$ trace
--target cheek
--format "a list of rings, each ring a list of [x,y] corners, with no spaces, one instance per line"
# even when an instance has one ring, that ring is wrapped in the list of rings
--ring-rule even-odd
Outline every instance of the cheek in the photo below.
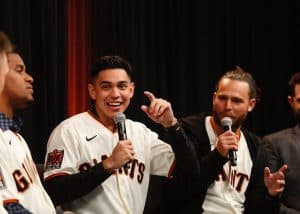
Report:
[[[300,104],[299,103],[295,103],[297,104],[294,104],[293,108],[296,112],[300,112]]]
[[[131,91],[127,91],[122,93],[122,97],[127,100],[132,98],[133,94]]]
[[[243,107],[238,108],[235,110],[239,115],[240,116],[244,116],[248,114],[249,110],[248,105],[246,108],[245,106]]]

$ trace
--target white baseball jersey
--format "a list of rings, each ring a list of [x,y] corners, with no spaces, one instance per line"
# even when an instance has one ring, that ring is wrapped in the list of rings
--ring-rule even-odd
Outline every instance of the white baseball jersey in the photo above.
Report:
[[[1,160],[1,169],[3,174],[6,190],[8,195],[2,196],[7,199],[10,194],[16,198],[22,206],[28,210],[33,213],[48,213],[50,214],[55,213],[55,209],[50,198],[44,189],[40,180],[38,173],[36,169],[35,164],[32,159],[30,151],[27,144],[20,134],[15,133],[10,130],[7,130],[2,133],[5,139],[5,142],[1,142],[1,154],[5,156],[5,160]]]
[[[127,138],[131,140],[135,153],[136,159],[131,162],[130,167],[126,173],[122,167],[118,170],[92,191],[83,197],[77,199],[71,203],[62,205],[65,210],[70,210],[76,213],[82,213],[86,214],[93,213],[128,213],[139,214],[143,213],[145,203],[148,189],[150,174],[164,176],[168,176],[174,162],[174,153],[169,145],[158,139],[157,134],[153,132],[141,123],[126,119],[125,123],[126,125]],[[88,112],[84,112],[76,115],[64,121],[57,127],[53,131],[48,141],[46,162],[49,168],[45,173],[45,179],[64,174],[72,174],[80,172],[86,167],[90,167],[110,156],[114,148],[119,141],[117,133],[113,133],[104,126]],[[57,160],[49,164],[49,159]]]
[[[251,173],[252,165],[253,165],[246,141],[243,134],[242,132],[239,143],[239,148],[237,152],[237,167],[230,166],[229,161],[223,166],[223,171],[209,187],[202,207],[204,211],[203,213],[211,213],[234,214],[243,213],[244,209],[245,196],[245,192],[248,186]],[[216,147],[217,137],[211,125],[210,121],[210,117],[208,115],[205,122],[206,130],[208,134],[211,146],[211,151]]]
[[[0,159],[0,200],[1,198],[0,205],[0,213],[7,213],[5,209],[4,208],[3,204],[7,202],[14,201],[18,200],[16,195],[18,194],[14,193],[15,187],[14,189],[15,184],[11,174],[10,171],[11,168],[9,158],[9,151],[7,147],[7,143],[5,138],[4,137],[2,130],[0,128],[0,150],[1,154]],[[12,189],[7,187],[13,187]]]

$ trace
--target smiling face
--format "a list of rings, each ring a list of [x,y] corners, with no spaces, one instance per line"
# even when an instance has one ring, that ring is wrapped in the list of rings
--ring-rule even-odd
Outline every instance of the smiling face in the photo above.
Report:
[[[5,96],[8,102],[14,110],[22,109],[27,107],[28,105],[34,101],[33,94],[33,79],[26,71],[26,67],[22,59],[19,54],[15,53],[9,53],[8,55],[8,59],[9,71],[6,76],[4,89],[3,92],[3,96]]]
[[[88,86],[89,93],[91,98],[95,103],[95,108],[98,115],[100,121],[105,125],[114,123],[113,119],[116,113],[125,111],[129,105],[132,97],[134,93],[134,84],[131,80],[127,73],[124,69],[116,68],[111,69],[106,69],[99,72],[98,74]]]
[[[217,91],[214,93],[213,100],[213,117],[216,124],[220,127],[222,127],[220,122],[223,117],[230,117],[233,122],[232,128],[234,131],[240,128],[248,113],[248,112],[252,111],[256,103],[256,99],[250,99],[249,92],[249,86],[247,82],[237,80],[233,80],[228,78],[224,78],[220,80]]]

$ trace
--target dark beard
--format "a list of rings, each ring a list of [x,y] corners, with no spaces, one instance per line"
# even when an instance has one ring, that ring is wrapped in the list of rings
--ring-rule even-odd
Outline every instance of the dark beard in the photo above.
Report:
[[[243,124],[243,123],[245,120],[247,116],[247,113],[241,116],[241,117],[234,121],[233,122],[232,126],[231,128],[233,132],[236,132]],[[212,115],[214,119],[214,122],[220,127],[222,127],[221,123],[221,119],[215,110],[213,108]]]

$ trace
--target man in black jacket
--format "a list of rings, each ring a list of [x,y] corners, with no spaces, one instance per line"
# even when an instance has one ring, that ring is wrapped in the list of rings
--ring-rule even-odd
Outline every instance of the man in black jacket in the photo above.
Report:
[[[289,82],[289,91],[288,100],[294,114],[297,124],[293,127],[287,128],[274,133],[268,135],[263,138],[264,145],[268,154],[269,160],[270,169],[275,171],[283,164],[289,164],[289,169],[286,174],[286,182],[285,189],[280,199],[280,213],[296,214],[300,214],[300,205],[299,201],[300,195],[300,183],[299,179],[300,173],[299,167],[300,159],[299,152],[300,140],[300,73],[295,73],[291,78]]]
[[[199,173],[193,173],[200,176],[192,177],[188,175],[183,175],[181,179],[167,181],[165,192],[167,209],[171,213],[274,213],[278,212],[278,195],[284,190],[284,173],[287,167],[286,165],[282,166],[277,172],[271,173],[268,167],[265,152],[258,137],[242,127],[242,125],[247,116],[247,114],[253,110],[259,98],[255,81],[250,74],[237,67],[235,70],[225,73],[218,82],[213,97],[213,103],[212,114],[205,114],[193,115],[179,120],[179,124],[184,135],[194,152],[196,157],[195,161],[199,164]],[[233,123],[226,132],[221,121],[225,117],[229,117]],[[182,141],[178,135],[169,134],[170,142]],[[229,153],[235,153],[237,160],[236,165],[229,161]]]

